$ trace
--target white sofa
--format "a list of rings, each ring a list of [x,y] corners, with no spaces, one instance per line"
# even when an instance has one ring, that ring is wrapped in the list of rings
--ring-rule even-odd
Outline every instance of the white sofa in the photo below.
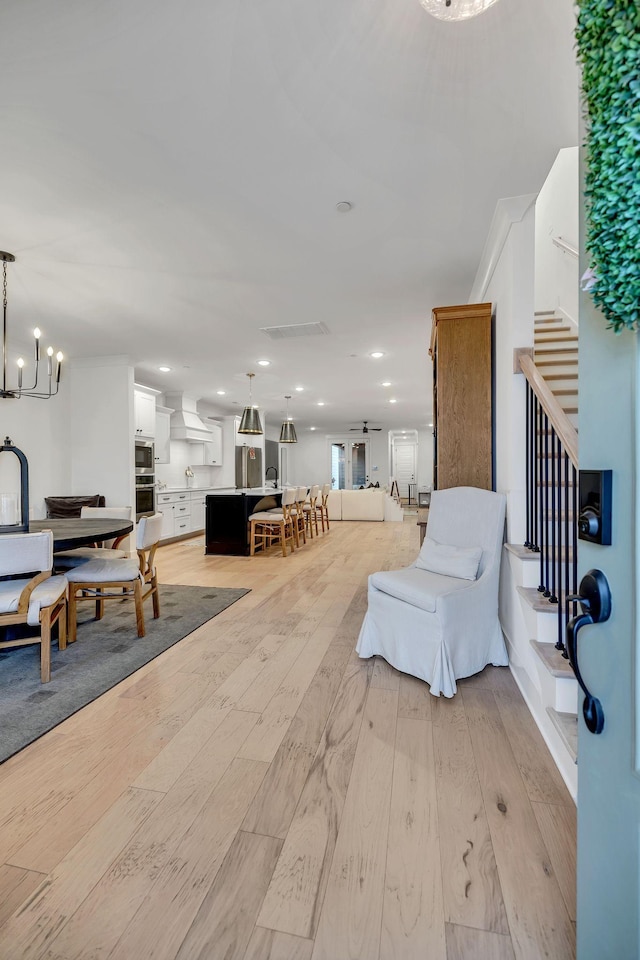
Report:
[[[363,490],[331,490],[328,499],[329,520],[372,521],[403,521],[404,517],[402,509],[392,497],[383,488],[371,488]]]

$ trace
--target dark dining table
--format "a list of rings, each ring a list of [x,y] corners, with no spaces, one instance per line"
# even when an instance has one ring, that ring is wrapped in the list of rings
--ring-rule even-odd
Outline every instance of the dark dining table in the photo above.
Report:
[[[48,530],[52,530],[54,542],[53,547],[54,551],[67,550],[82,546],[86,546],[123,536],[132,531],[134,526],[131,521],[119,519],[70,518],[58,519],[53,518],[42,520],[32,520],[29,524],[29,532],[33,533]]]

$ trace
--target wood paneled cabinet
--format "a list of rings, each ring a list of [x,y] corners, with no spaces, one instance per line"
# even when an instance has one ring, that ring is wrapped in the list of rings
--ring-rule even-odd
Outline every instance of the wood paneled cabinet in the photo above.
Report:
[[[491,303],[483,303],[433,308],[430,353],[433,360],[434,386],[434,489],[442,489],[458,486],[472,486],[487,489],[493,489],[492,347]]]

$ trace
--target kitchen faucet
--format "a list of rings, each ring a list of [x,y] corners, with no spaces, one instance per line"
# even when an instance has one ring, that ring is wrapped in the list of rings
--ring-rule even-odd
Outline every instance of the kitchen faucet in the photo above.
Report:
[[[265,471],[265,483],[268,476],[269,471],[271,470],[275,471],[275,478],[273,482],[274,488],[278,488],[278,469],[274,466],[268,466]]]

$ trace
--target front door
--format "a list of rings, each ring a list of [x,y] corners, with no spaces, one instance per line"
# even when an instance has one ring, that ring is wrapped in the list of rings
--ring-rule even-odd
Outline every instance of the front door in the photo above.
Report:
[[[393,450],[393,475],[398,485],[400,496],[404,498],[408,498],[410,493],[409,484],[415,484],[416,478],[416,444],[411,442],[395,442]]]
[[[578,642],[579,664],[589,691],[601,701],[605,715],[604,731],[599,735],[589,733],[582,718],[582,695],[579,699],[578,774],[578,911],[577,936],[579,960],[629,960],[640,957],[639,909],[640,897],[640,741],[638,699],[640,693],[637,615],[638,549],[636,462],[638,454],[638,335],[628,331],[616,336],[590,301],[588,294],[583,294],[580,309],[580,335],[579,458],[583,470],[611,469],[613,473],[613,505],[612,546],[602,546],[579,540],[579,577],[592,568],[602,569],[610,584],[613,611],[607,622],[582,628]]]

